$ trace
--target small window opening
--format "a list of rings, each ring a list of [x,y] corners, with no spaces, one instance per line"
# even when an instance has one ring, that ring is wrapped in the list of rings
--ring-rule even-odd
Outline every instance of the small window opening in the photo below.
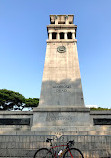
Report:
[[[52,33],[52,39],[56,39],[57,33]]]
[[[69,24],[74,24],[71,22],[69,22]]]
[[[63,21],[59,21],[58,24],[65,24],[65,22]]]
[[[60,33],[60,39],[64,39],[64,33]]]
[[[51,21],[51,24],[55,24],[55,21]]]
[[[70,39],[72,39],[72,33],[70,32],[67,33],[67,38]]]

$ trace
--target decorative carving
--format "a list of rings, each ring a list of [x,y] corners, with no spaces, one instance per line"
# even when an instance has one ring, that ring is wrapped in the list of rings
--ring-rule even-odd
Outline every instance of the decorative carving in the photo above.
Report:
[[[67,16],[66,14],[65,19],[68,19],[68,15]]]
[[[57,19],[57,15],[55,15],[55,19]]]
[[[57,49],[57,50],[59,53],[63,53],[66,52],[66,47],[64,46],[59,46]]]

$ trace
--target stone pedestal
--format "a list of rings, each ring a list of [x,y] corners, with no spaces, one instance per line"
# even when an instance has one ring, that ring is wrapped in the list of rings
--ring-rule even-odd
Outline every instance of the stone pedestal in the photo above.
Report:
[[[90,117],[89,112],[90,112],[89,108],[85,108],[79,107],[75,108],[70,106],[71,107],[46,107],[48,108],[41,107],[34,110],[33,120],[33,124],[32,131],[45,131],[50,133],[51,131],[58,132],[65,132],[77,131],[77,127],[81,128],[84,127],[89,127],[90,125]]]

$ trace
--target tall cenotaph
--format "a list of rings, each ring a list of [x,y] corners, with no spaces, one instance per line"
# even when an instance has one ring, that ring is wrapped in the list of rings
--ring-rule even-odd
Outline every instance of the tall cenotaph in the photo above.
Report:
[[[34,111],[33,125],[32,130],[41,131],[73,131],[76,127],[77,126],[89,126],[89,109],[85,108],[83,95],[81,81],[80,71],[78,58],[77,47],[77,42],[76,35],[77,25],[73,24],[74,16],[72,15],[50,15],[50,25],[47,26],[48,36],[46,52],[45,62],[42,82],[40,100],[39,105]]]

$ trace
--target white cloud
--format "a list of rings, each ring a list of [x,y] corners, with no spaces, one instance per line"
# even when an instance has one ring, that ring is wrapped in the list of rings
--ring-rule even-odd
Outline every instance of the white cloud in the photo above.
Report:
[[[98,108],[98,105],[86,105],[86,107],[90,108],[94,108],[92,107],[97,108]]]

